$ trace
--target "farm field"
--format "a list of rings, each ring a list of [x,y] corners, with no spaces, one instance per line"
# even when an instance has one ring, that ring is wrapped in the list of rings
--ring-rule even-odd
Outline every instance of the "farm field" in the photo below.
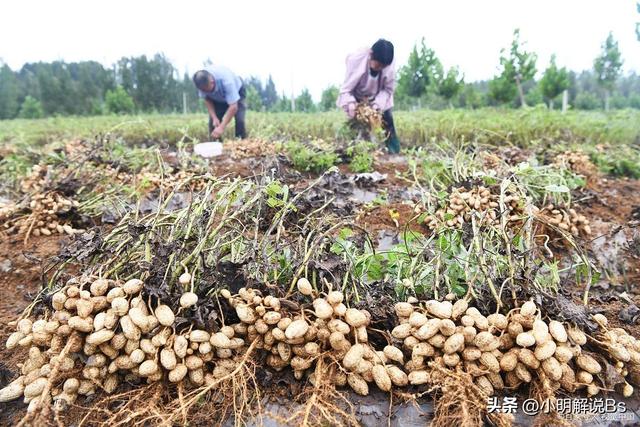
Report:
[[[487,411],[488,398],[613,397],[635,413],[640,372],[640,112],[634,111],[562,113],[533,108],[397,112],[396,121],[403,152],[387,155],[370,128],[357,135],[339,113],[249,113],[249,139],[225,138],[223,155],[206,160],[194,154],[194,145],[207,140],[205,115],[100,116],[0,121],[0,376],[2,425],[208,425],[215,424],[346,425],[482,424],[520,425],[574,422],[558,411],[532,416]],[[608,425],[592,414],[591,425]]]

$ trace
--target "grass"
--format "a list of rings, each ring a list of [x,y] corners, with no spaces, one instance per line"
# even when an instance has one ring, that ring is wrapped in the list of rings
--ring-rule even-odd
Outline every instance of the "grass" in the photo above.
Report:
[[[420,145],[441,139],[460,140],[481,143],[527,146],[538,144],[574,143],[579,144],[633,144],[640,140],[640,110],[619,110],[611,113],[578,111],[563,114],[542,109],[531,108],[524,110],[506,110],[496,109],[395,112],[395,119],[400,139],[405,145]],[[11,143],[44,144],[63,139],[92,137],[99,133],[108,133],[121,137],[132,144],[151,143],[174,143],[184,137],[201,140],[208,140],[205,114],[175,115],[150,115],[131,116],[61,117],[33,120],[20,119],[0,122],[0,145]],[[289,139],[306,140],[310,138],[334,139],[342,137],[345,118],[339,111],[310,114],[302,113],[270,113],[248,112],[247,122],[250,135],[270,139]],[[233,129],[229,129],[227,137],[231,137]]]
[[[613,175],[640,178],[640,110],[618,110],[610,113],[575,111],[564,113],[536,108],[519,110],[486,108],[478,110],[414,111],[400,111],[395,114],[396,124],[405,154],[413,147],[423,154],[417,156],[422,171],[433,178],[455,181],[463,171],[447,168],[453,158],[442,153],[460,146],[516,146],[529,148],[538,156],[553,155],[568,149],[585,151],[602,172]],[[132,116],[61,117],[33,120],[20,119],[0,122],[0,176],[6,185],[13,185],[19,177],[24,176],[32,165],[42,160],[42,155],[51,155],[68,140],[100,138],[118,142],[108,156],[130,166],[145,164],[150,149],[170,145],[183,149],[193,143],[208,139],[205,114],[177,114]],[[250,112],[247,118],[251,137],[283,142],[297,170],[319,172],[327,169],[337,162],[333,141],[348,142],[349,138],[345,132],[345,118],[339,111],[323,113],[268,113]],[[355,172],[371,171],[373,160],[365,142],[352,148],[350,169]],[[468,168],[475,160],[468,158],[469,162],[455,162]],[[225,137],[231,138],[233,129],[229,129]],[[460,150],[459,156],[470,157]],[[453,176],[446,176],[448,171],[453,172]]]

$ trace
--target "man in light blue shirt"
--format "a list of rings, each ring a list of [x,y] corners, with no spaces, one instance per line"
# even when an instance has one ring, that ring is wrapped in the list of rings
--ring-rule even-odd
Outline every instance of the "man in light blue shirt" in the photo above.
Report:
[[[203,98],[209,114],[209,133],[213,140],[220,140],[223,133],[232,118],[235,118],[235,135],[239,138],[246,138],[245,116],[246,112],[245,98],[246,94],[242,79],[224,66],[214,65],[202,70],[197,71],[193,77],[193,81],[198,90],[200,98]]]

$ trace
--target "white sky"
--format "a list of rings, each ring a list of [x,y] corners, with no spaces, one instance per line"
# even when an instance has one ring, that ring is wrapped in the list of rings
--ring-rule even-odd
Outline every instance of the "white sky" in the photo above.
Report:
[[[325,86],[342,83],[345,55],[358,47],[370,45],[381,36],[394,42],[398,65],[404,64],[413,45],[423,37],[446,66],[458,65],[469,81],[491,78],[496,72],[500,48],[509,46],[514,28],[519,27],[529,50],[539,53],[538,69],[545,68],[552,53],[556,53],[559,64],[577,71],[590,68],[609,30],[619,42],[624,61],[623,70],[640,72],[640,44],[635,37],[635,22],[640,21],[634,0],[502,0],[380,1],[376,0],[268,1],[254,0],[208,1],[117,0],[101,1],[1,0],[0,5],[0,58],[16,71],[26,62],[62,60],[67,62],[94,59],[108,66],[121,57],[162,52],[182,71],[195,72],[207,58],[227,66],[242,76],[255,75],[264,79],[271,72],[279,92],[297,92],[307,86],[316,100]]]

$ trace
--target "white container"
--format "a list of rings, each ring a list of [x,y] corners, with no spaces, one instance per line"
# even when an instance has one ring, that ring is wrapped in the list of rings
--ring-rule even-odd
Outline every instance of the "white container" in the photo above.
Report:
[[[221,142],[205,142],[203,143],[199,143],[194,146],[194,153],[199,155],[205,158],[209,158],[219,156],[222,154],[223,147]]]

